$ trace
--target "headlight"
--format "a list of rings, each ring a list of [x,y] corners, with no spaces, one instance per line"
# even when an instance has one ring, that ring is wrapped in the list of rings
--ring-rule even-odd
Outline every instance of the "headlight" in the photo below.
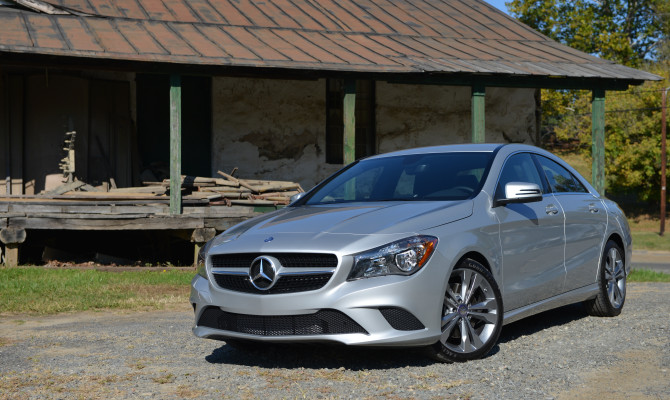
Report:
[[[417,236],[394,242],[384,246],[354,255],[354,264],[347,280],[354,280],[364,278],[387,275],[409,275],[413,274],[423,267],[427,262],[432,254],[437,244],[438,238],[431,236]]]
[[[197,274],[207,279],[207,273],[205,268],[206,264],[206,260],[207,252],[211,246],[212,241],[210,240],[199,250],[197,260],[196,270]]]

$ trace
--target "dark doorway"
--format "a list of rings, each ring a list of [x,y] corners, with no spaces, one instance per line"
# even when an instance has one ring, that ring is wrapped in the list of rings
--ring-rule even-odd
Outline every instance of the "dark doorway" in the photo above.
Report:
[[[169,177],[169,163],[170,159],[169,146],[169,75],[138,74],[136,78],[137,86],[137,111],[138,145],[143,170],[150,169],[158,180]],[[211,77],[182,76],[182,175],[211,176],[211,122],[212,118],[211,103]]]

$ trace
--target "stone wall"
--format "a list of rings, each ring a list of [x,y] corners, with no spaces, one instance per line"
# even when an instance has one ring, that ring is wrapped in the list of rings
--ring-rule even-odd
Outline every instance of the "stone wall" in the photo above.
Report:
[[[263,79],[218,77],[213,79],[213,107],[212,174],[218,170],[229,171],[238,166],[240,177],[298,181],[307,190],[342,166],[325,164],[325,133],[326,125],[325,80],[305,81],[290,81]],[[413,147],[470,142],[470,88],[421,85],[401,85],[378,82],[376,92],[377,149],[380,153]],[[518,89],[486,88],[486,137],[488,142],[516,142],[531,143],[535,135],[535,112],[534,89]]]

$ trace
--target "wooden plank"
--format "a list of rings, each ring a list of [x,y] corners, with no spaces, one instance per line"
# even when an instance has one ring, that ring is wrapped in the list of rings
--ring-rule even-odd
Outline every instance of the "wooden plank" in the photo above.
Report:
[[[95,204],[91,205],[69,204],[65,203],[59,204],[12,204],[11,208],[13,212],[27,215],[41,213],[58,213],[81,214],[109,214],[113,215],[122,214],[162,214],[169,212],[169,207],[165,205],[147,205],[127,206],[105,205]]]
[[[482,85],[472,85],[471,106],[472,130],[472,143],[485,143],[485,87]]]
[[[605,151],[604,147],[605,141],[605,90],[601,89],[593,89],[592,108],[592,183],[595,189],[599,192],[601,196],[605,196],[605,172],[604,168],[605,160]]]
[[[214,228],[218,231],[224,231],[237,224],[245,221],[248,218],[229,218],[225,219],[215,218],[206,218],[204,221],[205,227]]]
[[[170,175],[171,182],[170,189],[170,213],[174,215],[181,214],[182,210],[181,187],[181,76],[173,73],[170,77]]]
[[[66,230],[107,230],[111,231],[130,230],[151,230],[174,229],[195,229],[204,227],[204,219],[200,217],[178,216],[158,216],[150,218],[141,218],[124,220],[114,219],[84,219],[62,218],[32,218],[14,219],[10,221],[10,226],[20,227],[26,229],[34,229],[47,230],[51,229]]]

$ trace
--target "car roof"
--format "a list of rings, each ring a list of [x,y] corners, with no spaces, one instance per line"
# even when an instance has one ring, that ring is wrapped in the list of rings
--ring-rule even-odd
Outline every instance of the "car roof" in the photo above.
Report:
[[[494,144],[486,143],[484,144],[460,144],[450,145],[434,146],[415,148],[390,152],[369,157],[366,159],[374,159],[406,155],[441,153],[472,152],[493,152],[503,146],[506,146],[503,144]]]

